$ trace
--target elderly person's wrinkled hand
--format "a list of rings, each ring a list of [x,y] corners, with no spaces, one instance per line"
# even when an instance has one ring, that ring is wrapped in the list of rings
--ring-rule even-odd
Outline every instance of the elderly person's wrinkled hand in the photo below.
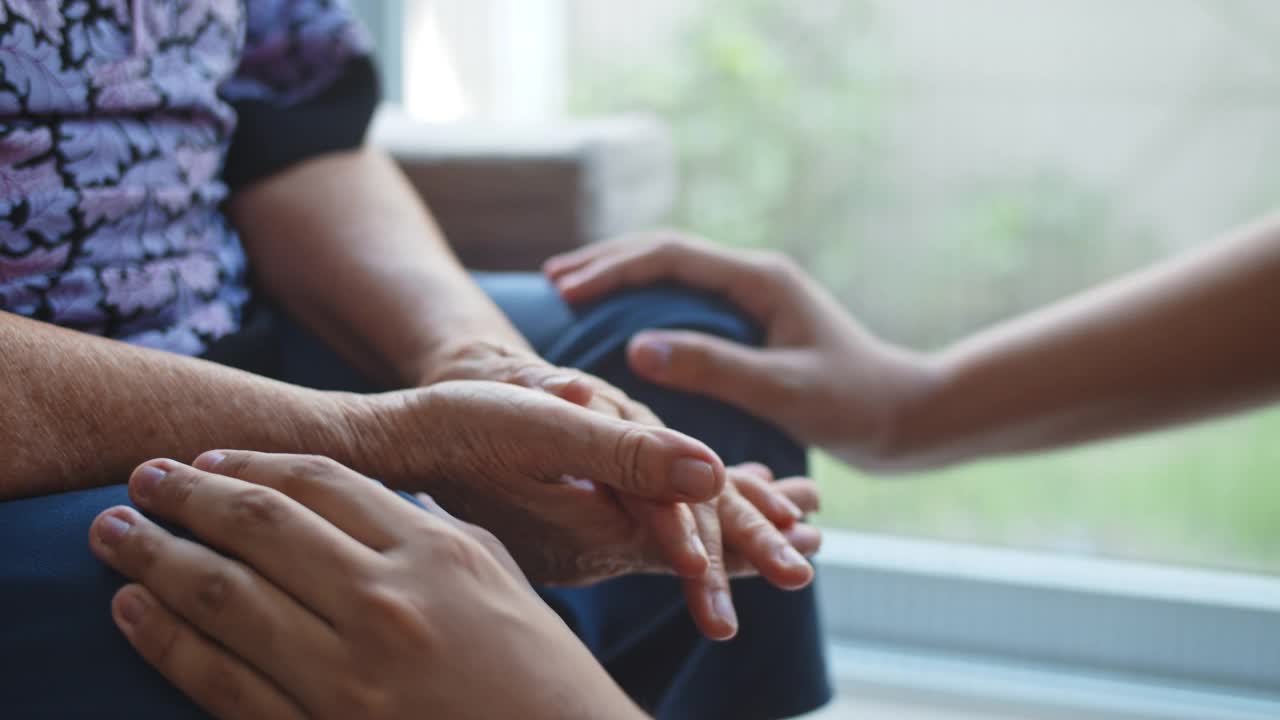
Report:
[[[685,577],[685,595],[701,628],[711,638],[726,639],[736,632],[736,618],[728,584],[729,576],[761,574],[779,587],[794,589],[805,586],[812,578],[812,570],[801,554],[815,553],[821,540],[817,529],[807,526],[791,528],[807,512],[816,509],[816,490],[801,479],[774,488],[769,469],[754,465],[749,472],[733,472],[724,494],[705,502],[656,503],[643,495],[624,492],[614,494],[627,515],[647,526],[655,538],[687,538],[686,547],[673,547],[666,553],[671,566]],[[606,381],[578,370],[553,366],[527,348],[485,341],[463,344],[451,350],[423,381],[424,386],[454,380],[491,380],[543,392],[613,418],[660,428],[665,424],[647,407]],[[797,494],[808,508],[802,513],[786,493]],[[700,567],[695,556],[706,557],[705,567]],[[747,484],[745,495],[736,491]],[[772,510],[771,523],[764,516]],[[767,482],[759,482],[762,470]]]
[[[497,382],[452,381],[417,390],[373,396],[353,396],[349,422],[362,456],[356,466],[378,468],[378,477],[397,489],[428,492],[454,513],[495,533],[535,583],[583,584],[631,573],[673,573],[683,578],[689,610],[704,633],[717,640],[732,637],[738,629],[728,579],[731,573],[757,572],[781,587],[794,588],[808,584],[813,571],[803,556],[816,550],[820,537],[799,517],[817,506],[812,483],[798,478],[775,486],[759,481],[761,469],[727,472],[717,455],[700,442],[655,423],[642,424],[576,405],[549,394]],[[216,471],[239,478],[241,461],[231,456]]]

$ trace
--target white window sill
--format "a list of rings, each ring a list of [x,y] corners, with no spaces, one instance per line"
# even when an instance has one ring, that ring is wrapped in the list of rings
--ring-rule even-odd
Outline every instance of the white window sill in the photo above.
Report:
[[[1280,717],[1280,579],[829,531],[819,562],[819,590],[827,631],[836,647],[832,657],[837,682],[847,693],[885,695],[908,701],[926,697],[952,704],[1013,708],[1009,717],[1142,718],[1166,720],[1257,720]]]

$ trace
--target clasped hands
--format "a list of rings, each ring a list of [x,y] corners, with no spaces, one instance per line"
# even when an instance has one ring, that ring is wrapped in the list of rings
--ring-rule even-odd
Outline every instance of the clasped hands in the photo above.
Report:
[[[682,577],[687,603],[698,626],[713,639],[733,637],[738,626],[728,583],[729,577],[759,574],[781,588],[796,589],[809,584],[813,570],[803,556],[815,553],[822,539],[817,529],[801,521],[819,505],[815,484],[804,478],[774,479],[769,469],[755,463],[726,468],[714,452],[700,442],[666,428],[650,410],[605,381],[580,371],[552,366],[525,347],[513,343],[471,342],[451,348],[421,381],[447,400],[442,416],[463,418],[484,411],[489,417],[474,424],[500,434],[456,436],[446,445],[451,465],[480,464],[454,478],[488,474],[499,490],[517,493],[510,501],[475,498],[471,488],[444,481],[428,491],[451,511],[496,533],[535,582],[581,584],[629,573],[673,573]],[[495,477],[489,459],[502,467],[501,478]]]
[[[816,551],[820,534],[799,520],[818,504],[813,482],[798,477],[773,483],[768,470],[755,464],[727,469],[708,447],[656,423],[622,419],[648,412],[596,379],[571,373],[571,381],[552,388],[587,387],[571,401],[504,382],[441,379],[427,389],[349,398],[343,424],[371,454],[356,460],[398,489],[432,486],[434,496],[420,495],[424,513],[366,477],[327,458],[230,451],[208,451],[191,465],[159,459],[138,467],[130,481],[130,496],[139,509],[189,528],[199,542],[178,538],[129,507],[102,512],[90,529],[90,547],[98,557],[133,581],[115,595],[112,617],[141,656],[217,718],[410,717],[427,707],[450,717],[502,717],[516,708],[531,717],[643,717],[531,589],[524,573],[539,582],[583,583],[631,572],[679,573],[693,618],[710,637],[727,638],[737,632],[727,578],[757,572],[783,588],[802,587],[813,573],[800,553]],[[604,396],[617,411],[588,409]],[[455,518],[443,504],[492,530]],[[532,361],[506,352],[506,362]]]

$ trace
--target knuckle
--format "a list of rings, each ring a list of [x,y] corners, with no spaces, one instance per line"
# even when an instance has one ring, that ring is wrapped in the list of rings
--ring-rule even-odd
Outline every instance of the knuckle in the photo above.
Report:
[[[678,264],[689,261],[690,257],[698,253],[698,245],[694,240],[687,236],[676,234],[671,234],[660,238],[649,254],[661,267],[669,271],[674,269]]]
[[[772,524],[750,503],[739,495],[735,494],[727,505],[727,512],[723,516],[726,531],[733,534],[740,541],[745,538],[759,538],[775,532]]]
[[[706,242],[701,237],[679,229],[664,229],[655,234],[656,247],[680,251],[694,248]]]
[[[540,386],[541,382],[556,374],[563,374],[557,369],[543,364],[527,363],[511,364],[498,374],[498,381],[531,388],[536,388]]]
[[[280,526],[288,509],[284,501],[284,496],[272,489],[256,486],[252,486],[236,492],[229,503],[227,511],[228,523],[237,530],[255,532]]]
[[[195,610],[206,617],[216,617],[228,606],[235,594],[234,581],[230,574],[223,568],[214,568],[203,572],[196,578],[192,586],[191,596],[192,604]]]
[[[686,246],[685,238],[676,233],[668,232],[660,235],[655,239],[652,248],[652,254],[669,259],[678,257]]]
[[[326,456],[318,455],[302,455],[293,458],[288,473],[290,479],[301,483],[305,483],[320,479],[324,479],[341,472],[344,468],[336,461]]]
[[[173,661],[175,656],[174,650],[178,642],[180,627],[175,623],[157,618],[155,612],[149,612],[134,630],[134,641],[141,655],[157,668],[168,668]]]
[[[482,565],[489,549],[483,543],[472,535],[455,528],[447,528],[436,534],[431,543],[430,550],[437,565],[449,571],[467,573],[476,573]]]
[[[785,282],[801,273],[799,266],[793,258],[782,252],[775,250],[762,250],[754,253],[749,257],[750,265],[760,282],[772,283]]]
[[[614,440],[613,455],[615,464],[617,468],[617,480],[625,487],[631,488],[640,484],[640,478],[642,471],[642,464],[647,446],[651,443],[650,432],[640,427],[628,427],[618,434]]]
[[[245,688],[241,678],[229,658],[216,655],[208,658],[200,672],[200,685],[205,693],[221,710],[229,715],[238,715],[245,702]]]
[[[361,615],[373,638],[381,645],[388,645],[409,649],[420,654],[428,654],[436,646],[435,631],[419,601],[399,591],[376,585],[369,585],[359,593],[359,604]]]
[[[725,553],[712,553],[708,560],[708,568],[701,581],[708,587],[714,589],[723,589],[729,587],[726,579],[729,572],[729,559]]]
[[[758,512],[744,512],[740,517],[738,528],[740,534],[746,537],[753,538],[764,544],[771,545],[775,544],[775,539],[776,532],[774,526]]]
[[[257,453],[246,451],[229,451],[224,453],[224,458],[218,465],[215,472],[220,475],[236,478],[241,477],[255,460]]]
[[[299,498],[308,496],[314,489],[326,486],[340,485],[342,474],[349,470],[331,458],[317,455],[300,455],[291,457],[282,471],[276,471],[277,480],[273,483],[284,496]]]
[[[331,705],[333,717],[352,718],[368,718],[372,720],[391,717],[394,704],[391,693],[376,681],[368,682],[358,679],[346,679],[334,684]]]
[[[475,525],[467,524],[465,527],[466,531],[477,543],[491,554],[495,554],[506,551],[505,547],[497,537],[491,532],[485,529]]]

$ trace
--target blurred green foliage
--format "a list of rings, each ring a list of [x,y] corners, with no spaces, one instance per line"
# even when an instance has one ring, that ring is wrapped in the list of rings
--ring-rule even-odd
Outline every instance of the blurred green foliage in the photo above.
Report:
[[[1152,254],[1151,243],[1139,236],[1118,241],[1108,229],[1109,207],[1101,194],[1052,169],[965,189],[927,226],[939,229],[905,245],[899,236],[867,227],[879,208],[902,202],[886,179],[893,171],[884,147],[883,108],[889,100],[869,37],[877,20],[869,4],[856,0],[708,0],[696,6],[676,43],[634,65],[593,63],[575,70],[573,104],[579,113],[643,110],[661,115],[671,127],[680,158],[681,191],[673,220],[677,225],[734,246],[785,248],[874,328],[902,342],[929,348],[1133,266]]]
[[[926,535],[935,538],[1280,574],[1280,488],[1275,481],[1280,464],[1280,410],[1275,409],[1206,425],[1056,453],[978,463],[904,478],[870,478],[820,453],[814,454],[813,473],[822,487],[822,522],[866,531],[903,535]]]
[[[727,243],[742,246],[785,246],[802,259],[809,259],[841,229],[864,176],[876,134],[873,90],[848,51],[867,21],[865,7],[858,1],[785,3],[768,0],[726,0],[708,3],[693,15],[674,48],[637,66],[599,66],[580,71],[574,82],[574,105],[585,112],[640,109],[662,115],[671,124],[681,159],[682,189],[676,219],[686,226]]]
[[[877,20],[868,3],[858,0],[704,0],[692,12],[678,41],[632,66],[596,62],[576,69],[574,105],[579,112],[638,110],[660,114],[671,126],[680,155],[682,188],[674,223],[733,246],[784,248],[806,266],[877,332],[921,348],[936,347],[970,331],[1092,284],[1162,253],[1152,232],[1119,223],[1109,197],[1055,167],[995,173],[992,181],[955,190],[938,217],[921,219],[910,244],[891,233],[867,231],[879,209],[912,201],[895,195],[882,118],[891,98],[873,48],[864,43]],[[823,485],[825,523],[868,530],[1280,572],[1280,486],[1275,481],[1280,464],[1280,410],[1219,424],[1064,453],[978,464],[906,479],[872,480],[818,453],[814,473]]]

